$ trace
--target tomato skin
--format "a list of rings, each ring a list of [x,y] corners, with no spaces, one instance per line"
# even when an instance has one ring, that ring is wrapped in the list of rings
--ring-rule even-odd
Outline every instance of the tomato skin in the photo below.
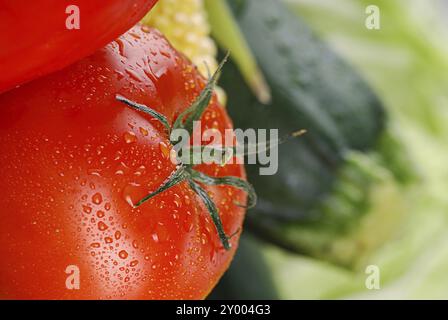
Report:
[[[138,22],[154,5],[158,0],[32,0],[0,0],[0,93],[26,82],[63,68],[78,60],[91,54],[125,32]],[[67,30],[66,25],[66,19],[71,15],[66,13],[66,8],[71,5],[78,5],[80,12],[80,30]]]
[[[167,156],[169,145],[168,135],[157,121],[116,101],[114,95],[119,94],[137,102],[145,104],[162,113],[172,122],[197,96],[205,83],[191,63],[173,49],[159,32],[137,26],[107,47],[61,71],[34,81],[0,96],[0,188],[4,191],[0,201],[0,299],[200,299],[206,296],[227,268],[237,247],[238,236],[231,238],[232,250],[226,251],[222,246],[208,212],[186,183],[181,183],[135,209],[128,202],[135,202],[158,187],[175,168]],[[211,194],[219,210],[227,235],[241,228],[245,210],[234,205],[234,201],[245,203],[246,194],[229,186],[205,187]],[[202,117],[202,129],[215,128],[222,133],[233,126],[224,108],[214,99]],[[222,166],[202,164],[198,170],[214,176],[245,176],[244,167],[235,163]],[[80,268],[81,290],[68,290],[64,284],[68,276],[65,271],[70,264]]]

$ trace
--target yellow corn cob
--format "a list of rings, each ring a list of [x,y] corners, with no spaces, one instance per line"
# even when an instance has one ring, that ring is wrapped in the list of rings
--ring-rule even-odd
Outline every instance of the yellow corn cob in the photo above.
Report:
[[[210,36],[210,27],[208,22],[203,0],[160,0],[152,11],[142,20],[142,23],[157,28],[165,35],[175,48],[184,54],[196,65],[203,76],[208,77],[208,67],[212,74],[217,68],[218,64],[216,59],[217,53],[217,48]]]
[[[176,49],[183,53],[196,65],[203,76],[207,77],[217,69],[217,47],[211,36],[213,26],[215,39],[225,48],[231,49],[232,55],[247,82],[260,102],[267,104],[271,99],[270,89],[266,82],[262,73],[258,66],[252,53],[232,16],[227,6],[223,0],[159,0],[154,9],[143,18],[142,23],[161,30]],[[216,92],[222,105],[226,105],[226,96],[224,90],[216,86]]]

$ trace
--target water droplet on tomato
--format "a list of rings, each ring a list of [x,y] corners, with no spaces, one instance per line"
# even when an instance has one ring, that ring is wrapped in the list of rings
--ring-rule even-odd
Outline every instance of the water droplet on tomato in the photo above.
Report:
[[[117,161],[121,159],[122,155],[123,154],[119,151],[117,151],[115,155],[114,160]]]
[[[124,139],[127,144],[131,144],[136,142],[137,140],[137,139],[136,135],[132,132],[129,132],[129,131],[124,134]]]
[[[116,45],[118,45],[119,53],[122,57],[126,57],[124,48],[125,48],[123,41],[120,39],[118,39],[114,41],[118,44]]]
[[[125,195],[125,200],[133,209],[135,206],[135,205],[130,195]]]
[[[151,28],[145,25],[143,25],[142,24],[141,29],[144,33],[149,33],[151,32]]]
[[[121,259],[126,259],[128,256],[128,252],[125,250],[121,250],[118,255]]]
[[[99,193],[97,193],[92,196],[92,202],[97,205],[100,205],[102,203],[103,199],[101,194]]]
[[[166,143],[162,142],[160,142],[159,145],[159,147],[161,151],[164,158],[168,159],[170,156],[170,151],[171,151],[169,147]]]
[[[152,236],[154,241],[159,242],[159,241],[162,242],[168,241],[170,237],[170,235],[167,228],[160,222],[156,224],[156,229]]]
[[[97,215],[98,218],[102,218],[106,215],[105,214],[103,211],[99,210],[96,215]]]
[[[113,239],[110,237],[105,237],[105,239],[104,239],[107,244],[109,244],[113,242]]]
[[[144,136],[148,136],[149,134],[148,130],[144,129],[146,128],[140,127],[139,129],[140,133]]]
[[[167,51],[164,49],[160,49],[160,51],[161,55],[162,55],[168,58],[171,58],[171,54]]]
[[[87,173],[90,175],[95,176],[101,177],[101,169],[88,169]]]
[[[98,228],[100,231],[104,231],[108,229],[108,227],[104,222],[100,221],[98,224]]]
[[[83,212],[88,213],[86,214],[90,214],[92,212],[92,208],[90,206],[84,205],[83,206]]]
[[[141,176],[145,174],[146,172],[146,167],[142,165],[142,166],[139,167],[134,173],[134,175],[139,176]]]
[[[191,213],[192,212],[187,212],[184,222],[184,230],[187,232],[191,232],[193,228],[193,217]]]
[[[207,242],[207,237],[203,232],[201,235],[201,241],[202,245],[205,245]]]
[[[176,208],[180,208],[181,204],[181,199],[179,195],[178,194],[174,194],[174,203],[176,207]]]
[[[123,190],[123,197],[126,202],[133,208],[145,195],[144,191],[142,190],[141,185],[135,182],[133,182],[126,185],[126,186]]]
[[[120,162],[120,163],[117,167],[115,174],[118,175],[124,175],[125,173],[129,173],[130,169],[129,166],[124,163],[125,162]]]

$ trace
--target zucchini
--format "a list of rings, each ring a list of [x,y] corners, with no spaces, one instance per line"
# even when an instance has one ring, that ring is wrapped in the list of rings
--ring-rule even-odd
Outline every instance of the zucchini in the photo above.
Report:
[[[366,213],[371,214],[375,209],[372,200],[379,186],[390,186],[388,195],[378,200],[392,198],[399,204],[399,186],[392,169],[387,168],[380,150],[388,149],[388,159],[394,159],[393,151],[384,146],[380,148],[381,141],[388,135],[386,114],[380,100],[353,67],[343,60],[324,42],[319,39],[301,19],[289,12],[287,7],[281,1],[265,0],[227,0],[228,4],[242,33],[245,37],[272,91],[272,102],[266,105],[259,102],[249,89],[236,64],[231,62],[224,69],[220,83],[229,95],[228,108],[236,127],[278,129],[284,134],[305,128],[308,132],[304,137],[279,147],[279,172],[274,176],[260,176],[256,166],[248,166],[248,175],[259,196],[259,204],[247,219],[247,227],[263,238],[294,252],[315,256],[344,265],[355,265],[357,256],[362,256],[363,246],[346,249],[356,242],[352,237],[365,218]],[[216,37],[222,49],[229,49],[224,37]],[[338,239],[343,245],[332,246]]]

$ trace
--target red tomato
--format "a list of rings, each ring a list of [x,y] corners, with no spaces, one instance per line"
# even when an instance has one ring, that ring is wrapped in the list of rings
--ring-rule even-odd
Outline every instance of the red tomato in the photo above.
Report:
[[[125,32],[138,22],[153,6],[158,0],[13,0],[0,0],[0,93],[5,91],[25,82],[42,76],[62,68],[94,52]],[[66,26],[66,21],[72,22],[71,18],[73,11],[66,9],[73,4],[79,8],[79,29],[68,30]]]
[[[235,252],[239,236],[231,238],[232,247],[228,252],[223,248],[209,213],[200,199],[184,181],[135,209],[129,204],[130,200],[134,203],[159,187],[176,168],[169,159],[170,144],[168,135],[161,124],[149,116],[131,109],[116,101],[117,94],[146,105],[165,115],[171,123],[193,102],[206,83],[194,66],[172,48],[159,32],[138,26],[103,49],[63,70],[32,82],[0,96],[0,222],[0,299],[200,299],[207,295],[227,268]],[[227,234],[233,234],[242,226],[245,210],[235,205],[235,201],[245,203],[247,194],[230,186],[202,186],[209,192],[217,206]],[[214,128],[222,132],[233,127],[226,112],[214,96],[202,118],[202,130]],[[213,176],[245,176],[244,167],[236,164],[200,165],[199,170]],[[72,265],[80,269],[80,290],[67,290],[65,269]]]

